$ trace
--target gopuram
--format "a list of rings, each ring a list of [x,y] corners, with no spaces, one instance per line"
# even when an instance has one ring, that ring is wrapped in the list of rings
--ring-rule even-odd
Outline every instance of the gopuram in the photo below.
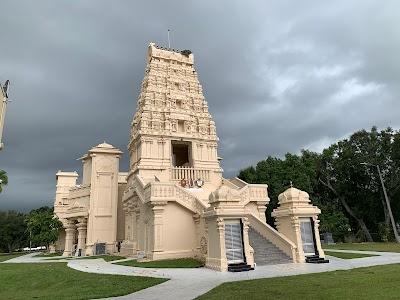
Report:
[[[197,73],[194,68],[194,56],[190,50],[179,51],[160,47],[152,43],[148,47],[147,63],[135,114],[132,121],[128,149],[130,160],[129,173],[119,172],[120,150],[105,142],[93,148],[81,159],[83,163],[82,183],[77,185],[78,173],[58,171],[55,204],[55,213],[63,223],[65,228],[55,246],[55,250],[63,251],[64,255],[92,255],[100,253],[114,253],[120,250],[121,255],[135,257],[141,260],[157,260],[192,257],[204,261],[206,267],[221,271],[250,271],[255,265],[310,262],[326,262],[320,242],[318,224],[319,209],[311,204],[307,193],[291,187],[279,196],[279,207],[272,212],[276,220],[277,230],[266,223],[265,211],[269,201],[266,184],[249,184],[237,178],[224,179],[218,155],[218,140],[215,123],[210,114]]]

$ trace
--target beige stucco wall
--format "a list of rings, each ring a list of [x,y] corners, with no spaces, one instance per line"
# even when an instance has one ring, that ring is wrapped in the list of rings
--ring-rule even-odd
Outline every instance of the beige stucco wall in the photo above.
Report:
[[[193,213],[185,208],[172,202],[166,205],[164,212],[164,237],[165,235],[164,250],[168,253],[173,254],[175,257],[181,253],[182,257],[193,256],[196,249],[196,226],[193,219]]]
[[[92,167],[91,184],[90,205],[90,212],[88,220],[88,231],[86,243],[88,248],[87,252],[91,251],[91,247],[98,242],[103,242],[107,243],[107,251],[114,252],[117,239],[118,195],[119,152],[115,153],[101,152],[93,148],[91,153]]]
[[[123,193],[125,189],[126,185],[126,181],[118,183],[118,193],[117,214],[117,241],[123,241],[125,238],[125,213],[123,209],[122,200]]]

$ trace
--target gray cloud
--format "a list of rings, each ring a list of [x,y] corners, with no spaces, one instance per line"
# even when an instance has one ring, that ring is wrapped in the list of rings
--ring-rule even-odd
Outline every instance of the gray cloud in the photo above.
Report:
[[[4,136],[6,147],[0,154],[0,168],[8,171],[10,183],[0,196],[0,209],[28,210],[39,206],[53,204],[56,170],[80,170],[80,162],[75,160],[93,146],[105,140],[126,152],[131,119],[135,111],[137,98],[144,71],[147,46],[150,41],[166,44],[166,28],[172,28],[172,44],[174,48],[191,49],[195,55],[196,66],[220,137],[220,155],[224,157],[223,166],[227,176],[234,176],[239,169],[254,163],[268,155],[282,155],[286,152],[297,152],[302,148],[320,149],[358,129],[374,126],[400,128],[399,77],[400,29],[397,13],[400,5],[395,1],[336,1],[328,4],[320,1],[222,1],[147,1],[137,2],[81,1],[72,3],[68,1],[2,1],[1,8],[0,82],[11,79],[12,89]],[[128,158],[125,153],[120,169],[128,169]]]

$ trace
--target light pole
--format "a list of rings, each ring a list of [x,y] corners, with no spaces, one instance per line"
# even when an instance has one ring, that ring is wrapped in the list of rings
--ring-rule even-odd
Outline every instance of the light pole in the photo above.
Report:
[[[5,83],[5,84],[3,87],[0,83],[0,150],[3,148],[2,137],[3,132],[5,115],[6,111],[6,107],[9,100],[8,99],[9,93],[9,89],[10,83],[8,79]]]
[[[387,194],[383,179],[380,169],[381,168],[377,165],[372,164],[363,162],[362,165],[368,166],[372,166],[377,168],[378,173],[383,191],[387,207],[391,223],[396,241],[398,243],[400,243],[400,239],[395,222],[392,212],[390,202],[388,197]]]

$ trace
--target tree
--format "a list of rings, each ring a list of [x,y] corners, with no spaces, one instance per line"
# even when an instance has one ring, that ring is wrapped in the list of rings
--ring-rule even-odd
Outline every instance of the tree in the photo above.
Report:
[[[50,244],[54,243],[58,238],[59,232],[62,227],[62,224],[54,215],[53,209],[48,207],[41,207],[41,208],[33,210],[30,212],[26,219],[27,229],[31,238],[32,243],[38,246],[42,246],[44,245],[48,248]]]
[[[314,152],[303,150],[300,155],[296,155],[287,153],[283,159],[272,157],[270,156],[266,159],[257,163],[256,168],[250,167],[240,171],[238,176],[245,181],[251,183],[264,183],[268,184],[268,191],[270,202],[267,207],[266,214],[267,222],[274,227],[274,220],[271,216],[271,211],[278,206],[278,195],[288,188],[292,182],[295,187],[308,192],[313,203],[321,208],[322,212],[320,217],[321,221],[321,232],[331,232],[336,240],[342,240],[347,233],[350,226],[348,220],[337,203],[331,200],[325,190],[321,190],[318,180],[318,168],[320,161],[320,154]]]
[[[7,174],[4,170],[0,170],[0,194],[2,191],[2,187],[3,185],[7,185],[8,183],[8,178]]]
[[[27,245],[27,239],[25,217],[24,213],[20,213],[13,211],[6,212],[0,212],[0,252],[7,251],[12,252],[23,247]]]
[[[323,151],[319,171],[319,182],[330,192],[332,196],[340,201],[348,216],[350,216],[355,226],[361,229],[364,236],[367,241],[372,241],[371,229],[374,233],[379,231],[379,223],[382,221],[389,226],[389,216],[382,192],[379,177],[375,170],[367,167],[360,163],[366,163],[380,166],[388,192],[390,198],[399,197],[400,181],[400,166],[399,133],[394,131],[390,128],[378,132],[376,127],[373,127],[370,132],[363,130],[356,132],[350,136],[350,138],[339,141]]]
[[[335,239],[343,240],[350,230],[361,232],[361,236],[368,241],[373,241],[373,233],[378,233],[380,240],[387,240],[387,233],[392,231],[389,225],[389,215],[378,174],[375,168],[366,167],[360,163],[366,163],[379,166],[386,186],[395,220],[400,220],[400,133],[389,128],[379,131],[374,127],[369,131],[363,130],[353,133],[348,139],[344,139],[333,144],[320,154],[303,150],[300,155],[288,154],[282,159],[269,156],[264,160],[257,163],[256,167],[250,167],[240,171],[239,177],[250,183],[268,183],[269,196],[271,200],[266,212],[267,222],[272,225],[274,221],[269,214],[277,205],[278,195],[286,189],[292,180],[295,187],[308,192],[313,203],[321,208],[320,222],[321,232],[328,231],[333,233]]]

